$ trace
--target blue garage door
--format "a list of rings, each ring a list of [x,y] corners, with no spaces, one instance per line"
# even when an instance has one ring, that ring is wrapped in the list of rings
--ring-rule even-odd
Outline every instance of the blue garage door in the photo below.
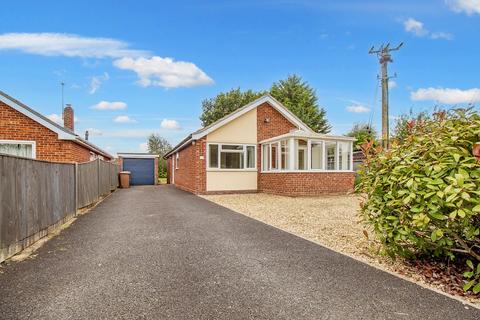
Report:
[[[123,171],[131,171],[130,180],[130,185],[153,185],[155,176],[154,169],[154,159],[141,159],[123,158]]]

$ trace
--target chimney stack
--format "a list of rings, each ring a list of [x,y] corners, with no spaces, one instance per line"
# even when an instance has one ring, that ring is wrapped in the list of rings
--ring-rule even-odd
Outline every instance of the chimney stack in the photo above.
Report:
[[[74,113],[73,109],[70,104],[66,104],[66,106],[64,109],[63,113],[64,127],[74,132]]]
[[[89,137],[89,132],[87,129],[85,132],[85,140],[88,141]]]

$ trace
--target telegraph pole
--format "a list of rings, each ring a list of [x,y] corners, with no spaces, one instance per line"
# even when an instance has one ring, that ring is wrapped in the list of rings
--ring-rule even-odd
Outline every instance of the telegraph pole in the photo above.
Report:
[[[382,98],[382,145],[385,149],[389,147],[389,93],[388,82],[391,77],[388,77],[388,63],[393,61],[390,52],[399,50],[403,46],[403,42],[394,48],[390,48],[390,44],[388,42],[386,45],[382,44],[376,51],[374,46],[369,50],[369,54],[375,54],[378,56],[381,67],[381,72]]]

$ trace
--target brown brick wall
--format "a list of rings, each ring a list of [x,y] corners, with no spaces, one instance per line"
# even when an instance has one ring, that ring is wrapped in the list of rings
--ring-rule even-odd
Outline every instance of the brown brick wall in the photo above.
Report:
[[[353,172],[295,172],[287,172],[283,173],[259,173],[259,183],[258,187],[259,191],[269,193],[292,196],[313,196],[325,194],[344,194],[353,191],[355,175]]]
[[[61,162],[83,162],[90,161],[90,150],[71,141],[59,140],[57,133],[54,132],[31,119],[5,104],[0,101],[0,140],[23,140],[36,141],[36,159],[43,160]]]
[[[175,166],[173,177],[174,177],[174,185],[183,190],[197,194],[206,192],[206,164],[205,160],[206,154],[205,152],[206,148],[206,138],[201,139],[196,141],[178,152],[179,154],[179,168],[176,170],[176,152],[169,159],[168,163],[170,168],[172,160],[174,162]]]

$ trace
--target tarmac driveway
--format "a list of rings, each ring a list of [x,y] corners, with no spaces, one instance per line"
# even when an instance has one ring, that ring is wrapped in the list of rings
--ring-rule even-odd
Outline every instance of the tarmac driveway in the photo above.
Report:
[[[322,247],[169,186],[150,186],[119,190],[40,249],[34,258],[4,266],[0,275],[0,318],[7,319],[370,319],[480,319],[480,310],[465,306],[457,301],[405,281]]]

